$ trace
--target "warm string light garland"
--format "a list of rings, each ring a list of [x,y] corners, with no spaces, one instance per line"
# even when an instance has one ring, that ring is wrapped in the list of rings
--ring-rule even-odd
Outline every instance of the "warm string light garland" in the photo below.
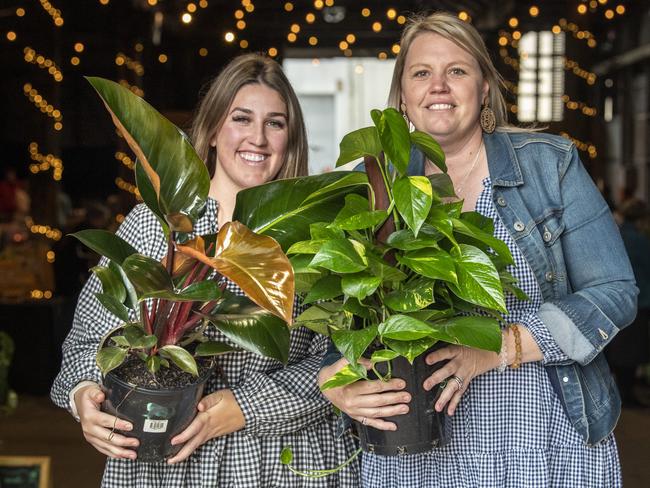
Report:
[[[587,152],[591,159],[595,159],[597,156],[597,151],[596,147],[593,143],[589,142],[585,142],[578,139],[563,131],[558,134],[567,139],[572,141],[578,149],[582,151]]]
[[[138,76],[143,76],[145,72],[143,65],[138,61],[131,58],[122,52],[118,52],[115,59],[115,64],[118,66],[126,66],[126,68],[134,72]]]
[[[64,19],[61,15],[61,11],[53,6],[49,1],[45,0],[39,0],[41,5],[46,12],[52,17],[54,23],[57,27],[61,27],[64,23]]]
[[[133,85],[130,84],[127,80],[123,79],[119,79],[118,82],[119,84],[129,90],[133,93],[141,97],[144,97],[144,92],[140,87]]]
[[[126,153],[119,151],[117,151],[114,156],[119,161],[125,166],[132,171],[135,167],[135,163]]]
[[[55,130],[59,131],[63,128],[61,111],[55,108],[43,97],[39,93],[30,83],[26,83],[23,87],[23,92],[26,97],[43,113],[55,121],[53,125]]]
[[[38,53],[32,48],[30,46],[26,46],[23,51],[24,53],[24,60],[29,63],[37,65],[40,69],[47,69],[48,73],[52,76],[55,81],[60,82],[64,79],[61,71],[54,61]]]
[[[25,220],[26,225],[30,232],[34,234],[38,234],[43,236],[54,241],[59,241],[63,235],[61,231],[48,225],[40,225],[35,223],[32,218],[28,216]]]
[[[30,158],[40,164],[30,164],[29,169],[32,174],[35,174],[52,169],[52,177],[55,181],[59,181],[62,179],[63,169],[63,163],[61,159],[51,154],[42,155],[38,150],[38,144],[35,142],[31,142],[29,148]]]
[[[140,201],[142,200],[140,193],[137,186],[127,181],[120,177],[116,177],[115,182],[116,186],[121,190],[126,191],[132,194]]]

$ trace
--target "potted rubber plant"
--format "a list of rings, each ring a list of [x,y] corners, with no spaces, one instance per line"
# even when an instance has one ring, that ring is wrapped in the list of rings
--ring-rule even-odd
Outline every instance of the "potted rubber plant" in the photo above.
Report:
[[[193,235],[194,223],[206,210],[210,181],[206,166],[196,153],[185,134],[142,99],[118,84],[106,79],[88,77],[89,81],[104,103],[119,131],[137,157],[135,173],[138,188],[144,202],[157,218],[167,243],[167,252],[162,262],[140,253],[118,235],[102,230],[83,230],[72,235],[107,259],[91,270],[101,281],[102,291],[95,296],[102,305],[124,323],[104,337],[97,354],[97,363],[102,373],[106,400],[102,406],[103,410],[133,422],[134,430],[128,434],[139,438],[138,460],[152,462],[175,454],[181,446],[171,446],[170,439],[186,428],[194,417],[205,383],[215,366],[214,356],[240,348],[270,357],[286,364],[289,350],[289,324],[292,320],[294,296],[293,269],[281,247],[270,237],[256,234],[238,222],[225,223],[215,235],[199,236]],[[239,286],[246,296],[237,296],[225,290],[225,277]],[[210,332],[215,326],[228,341],[209,340]]]
[[[350,363],[321,386],[323,390],[348,384],[366,378],[404,378],[413,399],[408,414],[390,418],[398,427],[396,431],[381,431],[357,423],[362,449],[380,454],[395,455],[422,452],[448,441],[447,417],[431,408],[438,391],[424,391],[422,383],[440,365],[429,366],[423,361],[426,353],[447,343],[464,345],[499,352],[501,347],[500,313],[506,313],[504,293],[525,297],[505,267],[514,263],[508,247],[493,235],[493,221],[475,212],[463,212],[446,169],[444,154],[433,138],[420,131],[411,132],[399,112],[391,108],[370,112],[375,125],[349,133],[341,142],[337,167],[364,157],[365,173],[332,173],[334,181],[325,187],[349,184],[341,209],[327,218],[322,210],[310,218],[302,214],[302,229],[294,225],[290,236],[283,230],[294,216],[293,209],[312,206],[328,207],[323,188],[306,196],[293,191],[298,182],[279,181],[246,190],[239,195],[235,217],[259,232],[279,235],[294,268],[297,291],[308,308],[293,322],[330,336],[336,347]],[[441,172],[428,176],[409,176],[408,169],[412,147],[422,152]],[[362,357],[371,360],[370,372],[358,362]],[[284,451],[281,461],[291,463],[291,451]],[[320,477],[328,472],[302,473]],[[258,208],[246,202],[261,202]]]

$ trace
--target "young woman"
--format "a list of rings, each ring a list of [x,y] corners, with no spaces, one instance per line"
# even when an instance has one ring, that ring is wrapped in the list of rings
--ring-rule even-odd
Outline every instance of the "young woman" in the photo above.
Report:
[[[416,129],[427,132],[439,142],[446,155],[447,166],[465,210],[475,210],[495,220],[494,234],[508,244],[517,265],[511,271],[531,300],[525,301],[507,297],[508,314],[503,319],[503,348],[500,354],[451,344],[426,356],[428,364],[449,360],[422,384],[427,391],[450,378],[434,408],[452,415],[452,439],[450,445],[421,454],[388,458],[365,452],[362,459],[362,486],[373,487],[616,487],[621,485],[619,460],[612,432],[620,413],[620,399],[601,351],[620,329],[630,324],[635,314],[637,289],[619,232],[607,206],[580,161],[574,144],[563,138],[508,126],[499,75],[476,28],[451,14],[439,13],[414,19],[403,33],[391,88],[390,105],[400,108]],[[382,418],[407,412],[410,399],[400,378],[387,382],[363,381],[324,392],[335,406],[362,423],[384,431],[397,428]],[[328,356],[319,378],[322,382],[344,366],[346,361]],[[420,155],[412,166],[419,166],[419,174],[430,174],[437,170]]]
[[[317,389],[316,376],[327,339],[304,328],[292,331],[289,365],[284,368],[276,361],[246,352],[237,352],[218,357],[220,374],[215,374],[207,383],[205,396],[199,404],[199,412],[192,424],[171,442],[184,445],[179,453],[165,463],[149,464],[135,461],[136,439],[120,435],[109,436],[116,418],[99,410],[103,398],[95,355],[100,339],[120,322],[96,302],[93,294],[101,288],[95,277],[89,279],[80,296],[72,329],[64,344],[62,368],[52,388],[52,399],[60,406],[69,409],[79,419],[86,441],[109,457],[103,479],[105,487],[144,487],[199,486],[222,487],[303,486],[305,480],[290,473],[278,460],[282,447],[291,445],[301,466],[323,470],[338,465],[348,458],[354,447],[351,437],[336,438],[332,408]],[[198,154],[206,161],[211,176],[208,209],[194,227],[197,234],[215,233],[219,225],[231,220],[238,190],[279,178],[301,176],[307,174],[307,144],[302,114],[295,94],[278,63],[258,55],[244,55],[233,60],[214,81],[200,103],[191,132]],[[141,253],[160,259],[166,252],[162,232],[154,215],[143,205],[139,205],[130,214],[117,232]],[[336,476],[310,481],[309,486],[358,486],[357,471],[353,465]],[[129,422],[117,420],[117,429],[129,430]]]

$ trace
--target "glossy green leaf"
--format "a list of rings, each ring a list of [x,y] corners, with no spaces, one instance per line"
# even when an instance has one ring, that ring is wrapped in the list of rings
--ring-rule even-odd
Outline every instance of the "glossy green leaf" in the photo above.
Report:
[[[438,173],[427,176],[431,184],[434,195],[440,198],[452,198],[456,196],[454,187],[453,182],[449,176],[445,173]]]
[[[290,257],[291,264],[294,270],[295,292],[296,293],[300,294],[308,292],[315,283],[321,278],[323,274],[320,270],[311,268],[308,266],[312,259],[312,255],[295,255]]]
[[[420,278],[411,282],[399,290],[395,290],[384,295],[384,304],[392,310],[398,312],[411,312],[420,310],[434,303],[434,293],[433,295],[435,281],[427,278]]]
[[[199,344],[196,348],[195,352],[195,356],[199,357],[204,356],[215,356],[234,351],[237,349],[226,343],[217,341],[207,341]]]
[[[423,337],[423,338],[410,341],[404,341],[385,338],[381,340],[385,345],[407,359],[412,365],[414,359],[426,351],[438,341],[432,337]]]
[[[221,297],[221,291],[217,283],[213,281],[203,281],[194,283],[179,291],[169,290],[157,290],[143,293],[141,298],[157,298],[174,301],[191,301],[206,302],[216,300]]]
[[[342,294],[341,283],[341,277],[334,275],[325,276],[315,283],[303,301],[303,304],[308,304],[316,301],[327,300],[340,296]]]
[[[270,314],[245,297],[233,296],[221,303],[210,316],[205,317],[211,322],[230,340],[244,349],[279,361],[286,365],[288,360],[289,342],[289,330],[285,322],[277,316]]]
[[[114,296],[104,293],[96,293],[95,295],[98,301],[110,312],[121,320],[125,322],[129,321],[129,315],[128,310],[123,303],[117,300]]]
[[[371,110],[371,116],[376,127],[383,151],[394,166],[400,175],[406,175],[409,162],[411,142],[408,125],[400,113],[395,108],[388,108],[382,111],[376,110]]]
[[[133,285],[129,280],[124,271],[120,265],[113,261],[109,261],[108,267],[115,275],[120,277],[121,282],[125,288],[126,294],[126,299],[124,303],[128,309],[134,310],[137,316],[139,316],[139,304],[136,291]]]
[[[312,240],[327,239],[331,239],[344,238],[345,236],[344,232],[340,229],[332,228],[329,223],[325,222],[316,222],[311,224],[310,225],[310,233]]]
[[[196,362],[193,356],[186,350],[180,346],[172,345],[165,345],[159,349],[159,353],[165,358],[171,361],[182,370],[195,376],[198,376],[198,370]]]
[[[343,310],[352,314],[357,317],[365,319],[370,319],[372,316],[371,308],[353,297],[348,297],[343,305]]]
[[[119,336],[112,336],[110,340],[117,346],[124,347],[128,348],[130,345],[126,338],[121,335],[117,335]]]
[[[128,343],[130,347],[135,347],[146,335],[142,327],[138,324],[127,324],[123,329],[124,336]]]
[[[403,250],[414,250],[426,248],[438,248],[438,242],[445,236],[433,227],[425,223],[421,228],[417,239],[409,228],[393,232],[389,236],[386,243],[393,248]]]
[[[423,321],[431,322],[437,320],[454,316],[455,312],[453,308],[447,309],[426,309],[407,313],[408,315]]]
[[[374,340],[377,335],[377,326],[373,325],[359,330],[341,330],[333,331],[331,337],[334,344],[344,357],[351,363],[356,363],[369,346]]]
[[[355,382],[361,379],[367,378],[367,373],[364,367],[354,364],[348,364],[329,379],[320,387],[321,391],[325,391],[329,389],[347,385]]]
[[[411,229],[416,237],[421,227],[428,215],[432,204],[432,189],[429,180],[423,176],[406,176],[397,179],[394,183],[393,190],[393,195],[397,209],[410,229]]]
[[[336,302],[324,302],[312,306],[308,308],[297,317],[294,321],[294,326],[304,326],[320,334],[330,336],[330,327],[335,327],[339,328],[342,326],[343,316],[341,313],[342,305]]]
[[[388,349],[378,350],[373,352],[370,360],[373,363],[384,362],[392,360],[399,356],[399,354],[392,350]]]
[[[411,251],[406,253],[402,256],[396,256],[399,262],[407,266],[417,273],[432,279],[438,279],[454,283],[458,282],[457,271],[452,256],[444,250],[432,249],[420,249],[422,250]]]
[[[381,278],[363,273],[347,275],[341,279],[341,287],[344,294],[361,300],[374,293],[382,282]]]
[[[426,220],[428,224],[444,235],[454,246],[458,245],[455,237],[453,231],[454,228],[452,220],[446,213],[438,208],[432,208]]]
[[[140,300],[144,299],[148,294],[165,290],[173,292],[173,281],[163,265],[157,260],[141,254],[134,254],[125,259],[122,265],[122,269],[134,287]]]
[[[369,268],[372,274],[377,277],[380,278],[382,283],[390,282],[395,283],[401,282],[407,278],[406,274],[397,268],[388,264],[386,261],[371,254],[367,255],[369,264]]]
[[[416,130],[410,133],[410,140],[419,150],[423,152],[427,159],[435,165],[446,174],[447,170],[445,159],[445,155],[439,144],[427,133]]]
[[[114,297],[119,303],[123,303],[126,298],[126,290],[119,274],[116,274],[111,268],[102,266],[96,266],[90,269],[98,278],[102,285],[102,289],[103,293]]]
[[[122,364],[126,358],[129,350],[119,347],[112,347],[105,347],[99,350],[96,357],[96,361],[99,368],[103,375],[105,375]]]
[[[146,362],[147,369],[153,374],[157,373],[161,366],[161,359],[159,356],[155,355],[147,357]]]
[[[349,133],[343,137],[339,145],[339,156],[336,163],[336,167],[338,167],[366,156],[371,156],[378,158],[382,150],[377,129],[374,127],[366,127]]]
[[[287,255],[298,254],[316,254],[325,243],[328,242],[328,239],[318,239],[316,240],[310,240],[300,241],[293,244],[286,252]]]
[[[331,271],[339,273],[353,273],[361,271],[367,268],[368,262],[363,245],[355,241],[347,239],[337,239],[326,242],[310,263],[310,267],[320,266]]]
[[[500,327],[498,321],[492,318],[479,316],[458,316],[437,322],[431,325],[434,331],[433,336],[435,338],[449,343],[465,345],[470,347],[488,350],[498,353],[500,352],[502,336]]]
[[[351,171],[340,171],[305,177],[274,181],[238,192],[233,219],[242,223],[255,232],[271,236],[286,250],[294,242],[310,239],[310,224],[317,222],[332,222],[344,205],[344,196],[352,192],[361,192],[365,194],[368,183],[367,177],[364,173]]]
[[[99,94],[111,114],[113,121],[140,162],[150,181],[158,200],[158,209],[164,216],[172,231],[191,232],[196,221],[206,204],[210,182],[206,165],[196,153],[187,137],[184,133],[147,103],[128,89],[112,81],[95,77],[86,77]]]
[[[292,464],[291,463],[293,459],[293,453],[291,447],[287,446],[285,446],[282,450],[280,456],[280,460],[281,464],[286,465]]]
[[[373,211],[365,211],[349,217],[345,219],[337,220],[331,224],[332,227],[338,229],[351,231],[352,230],[357,230],[373,228],[384,222],[388,216],[387,212],[383,210],[377,210]]]
[[[460,250],[452,249],[452,254],[455,258],[455,263],[458,279],[456,283],[449,283],[450,289],[459,297],[471,303],[496,310],[505,313],[507,312],[504,299],[503,292],[498,273],[494,265],[486,254],[478,248],[465,244],[460,244]]]
[[[97,253],[121,265],[126,258],[131,255],[137,253],[136,249],[123,239],[111,232],[98,229],[89,229],[76,232],[70,235],[81,241],[85,245]]]
[[[433,332],[431,326],[427,323],[410,316],[401,314],[397,314],[391,316],[379,325],[379,333],[383,339],[385,338],[405,341],[409,341],[431,336]]]
[[[454,229],[456,232],[470,237],[488,245],[492,249],[508,264],[515,264],[511,253],[507,245],[501,240],[496,238],[490,233],[488,233],[478,227],[475,226],[469,222],[458,219],[451,219]]]

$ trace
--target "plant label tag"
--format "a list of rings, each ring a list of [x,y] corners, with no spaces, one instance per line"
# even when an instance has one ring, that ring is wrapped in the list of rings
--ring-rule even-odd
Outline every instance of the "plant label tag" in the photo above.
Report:
[[[168,420],[146,419],[144,421],[143,431],[151,433],[162,433],[166,432],[167,428]]]

